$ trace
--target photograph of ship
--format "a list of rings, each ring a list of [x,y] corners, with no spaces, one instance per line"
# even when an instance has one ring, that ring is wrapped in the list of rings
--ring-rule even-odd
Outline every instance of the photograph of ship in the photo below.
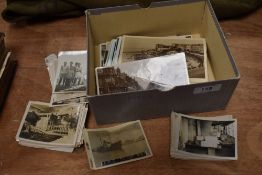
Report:
[[[219,121],[213,121],[193,119],[182,116],[180,126],[179,137],[178,150],[187,152],[192,153],[211,156],[226,157],[236,157],[236,134],[235,124],[236,126],[235,120]]]
[[[140,60],[150,58],[157,57],[179,53],[184,52],[186,56],[187,67],[188,69],[189,78],[205,78],[204,51],[204,44],[178,44],[174,43],[169,45],[165,44],[156,44],[154,45],[156,46],[151,49],[142,49],[135,51],[130,51],[127,49],[124,50],[122,56],[122,62],[126,62]]]
[[[164,87],[156,83],[151,82],[148,80],[137,77],[132,77],[123,72],[118,68],[112,67],[102,67],[96,69],[97,87],[97,91],[98,95],[108,94],[113,93],[126,92],[142,90],[158,89],[162,90]]]
[[[77,106],[67,105],[55,107],[49,107],[49,104],[43,103],[29,103],[29,106],[26,111],[25,118],[23,123],[19,134],[19,138],[26,139],[32,141],[37,141],[50,143],[54,143],[69,144],[74,143],[78,122],[78,115],[79,107]]]
[[[97,129],[93,129],[87,130],[89,141],[89,148],[91,149],[91,153],[93,157],[94,163],[93,161],[95,169],[103,168],[120,164],[132,161],[146,158],[153,155],[152,153],[145,136],[141,125],[140,121],[134,121],[136,122],[131,122],[109,128]]]

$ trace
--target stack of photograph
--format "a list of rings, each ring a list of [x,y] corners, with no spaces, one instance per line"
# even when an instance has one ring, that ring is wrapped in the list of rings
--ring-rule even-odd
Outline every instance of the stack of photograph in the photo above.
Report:
[[[53,106],[68,104],[79,103],[87,103],[87,51],[63,51],[58,53],[58,57],[54,54],[48,56],[45,60],[49,74],[50,80],[52,87],[52,95],[50,103]]]
[[[5,45],[5,34],[0,32],[0,108],[1,110],[4,103],[4,101],[8,93],[8,90],[15,72],[16,64],[16,60],[11,57],[11,52],[9,51],[8,50]]]
[[[172,158],[179,159],[191,159],[214,160],[237,160],[238,156],[237,153],[237,120],[229,115],[225,116],[211,117],[200,117],[190,116],[178,113],[172,112],[171,117],[171,139],[170,154]]]
[[[58,106],[50,106],[49,103],[36,102],[30,101],[28,104],[18,130],[16,137],[16,139],[21,145],[31,147],[38,148],[42,148],[59,151],[69,152],[73,152],[74,148],[79,147],[82,143],[82,132],[85,125],[85,121],[87,113],[87,108],[82,104],[74,104]]]
[[[105,43],[101,43],[99,46],[100,60],[100,67],[97,67],[95,73],[96,73],[97,93],[99,95],[114,93],[134,91],[155,89],[164,90],[170,90],[176,86],[212,81],[213,75],[210,71],[210,65],[207,56],[207,48],[205,39],[201,38],[199,34],[194,34],[192,35],[170,36],[159,37],[139,36],[134,36],[124,35]]]
[[[90,129],[84,129],[83,133],[83,137],[90,167],[90,168],[95,170],[100,169],[106,168],[122,164],[147,158],[151,157],[153,155],[140,121],[134,121],[122,124],[112,127],[108,128]]]

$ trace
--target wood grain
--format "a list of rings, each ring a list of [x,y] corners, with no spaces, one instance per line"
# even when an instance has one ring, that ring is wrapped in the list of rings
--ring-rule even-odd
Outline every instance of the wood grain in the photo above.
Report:
[[[49,54],[64,50],[80,50],[86,48],[85,21],[84,17],[36,24],[24,26],[16,26],[8,24],[1,19],[0,24],[0,30],[6,33],[6,45],[13,51],[13,55],[18,61],[18,68],[3,110],[0,117],[0,174],[3,175],[45,175],[54,174],[58,175],[75,174],[79,175],[90,174],[98,175],[111,174],[117,175],[120,174],[177,174],[190,174],[194,175],[199,174],[205,175],[210,174],[214,175],[221,174],[229,175],[242,174],[262,174],[262,68],[261,64],[262,52],[261,48],[262,44],[262,10],[259,10],[251,15],[242,19],[222,21],[221,24],[227,38],[229,46],[235,59],[241,74],[241,80],[226,110],[199,114],[196,115],[212,116],[230,114],[238,119],[238,144],[239,160],[235,161],[223,162],[180,160],[171,159],[169,155],[170,135],[170,121],[168,117],[144,121],[142,123],[154,154],[152,158],[97,171],[90,170],[83,147],[77,150],[72,154],[20,146],[15,140],[15,136],[26,106],[29,100],[36,100],[45,102],[49,102],[51,93],[51,87],[44,59]],[[91,114],[88,120],[88,127],[93,128],[97,127],[93,116]],[[0,11],[5,7],[4,2],[0,2]]]

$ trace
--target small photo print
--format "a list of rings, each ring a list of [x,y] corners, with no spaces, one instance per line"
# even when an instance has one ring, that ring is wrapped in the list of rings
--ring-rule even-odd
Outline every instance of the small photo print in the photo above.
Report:
[[[58,59],[58,65],[55,82],[55,86],[53,91],[56,93],[71,92],[82,91],[86,91],[87,83],[87,59],[86,54],[81,54],[83,55],[61,55]]]
[[[101,129],[87,130],[88,141],[89,155],[93,161],[93,165],[94,169],[99,169],[113,166],[124,163],[142,159],[152,156],[152,153],[145,135],[140,122],[136,120],[135,122],[131,122],[114,127]]]
[[[202,120],[189,118],[181,116],[181,120],[179,134],[178,150],[186,152],[191,153],[202,155],[206,155],[214,157],[229,157],[233,158],[237,156],[236,153],[236,141],[237,143],[236,137],[237,133],[236,132],[236,122],[234,119],[228,120],[223,120],[221,121],[217,120],[211,121],[213,120]]]
[[[86,92],[70,92],[68,93],[53,93],[51,97],[51,102],[50,102],[52,106],[63,105],[68,104],[83,103],[87,103],[88,101],[87,97]]]
[[[67,105],[54,107],[50,107],[48,103],[34,102],[29,102],[29,103],[20,126],[17,136],[18,140],[23,139],[29,140],[35,142],[42,142],[53,144],[74,144],[76,137],[76,133],[78,125],[78,121],[79,107],[78,105]]]

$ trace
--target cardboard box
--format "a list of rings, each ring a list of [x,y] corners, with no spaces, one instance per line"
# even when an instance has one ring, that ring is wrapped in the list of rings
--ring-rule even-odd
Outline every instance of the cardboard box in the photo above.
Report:
[[[170,116],[172,110],[182,113],[192,113],[210,111],[224,109],[228,103],[240,79],[240,75],[226,42],[216,17],[209,1],[203,0],[176,0],[172,1],[152,2],[149,8],[142,8],[137,5],[132,5],[116,7],[86,10],[86,16],[88,39],[88,92],[91,96],[89,99],[91,110],[94,114],[98,124],[103,124],[117,122],[122,122],[139,119],[147,119],[165,116]],[[94,69],[99,65],[99,60],[98,45],[121,35],[152,36],[170,36],[180,34],[189,34],[199,33],[202,37],[206,38],[208,51],[209,67],[210,77],[213,77],[210,82],[178,86],[169,91],[152,90],[104,95],[96,96],[95,77]]]

